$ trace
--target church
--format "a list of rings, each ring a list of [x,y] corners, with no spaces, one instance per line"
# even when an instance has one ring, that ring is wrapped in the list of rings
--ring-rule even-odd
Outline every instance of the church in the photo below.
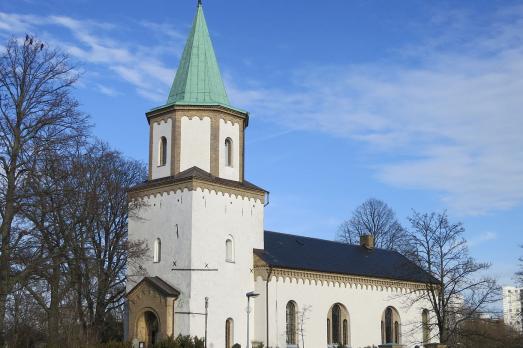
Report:
[[[129,241],[143,241],[148,247],[148,256],[141,261],[142,274],[128,271],[126,337],[138,347],[148,347],[169,336],[188,335],[206,338],[206,348],[230,348],[237,343],[244,347],[346,347],[359,348],[383,345],[390,347],[412,347],[426,345],[431,338],[429,303],[413,301],[432,279],[398,252],[375,248],[372,236],[362,236],[360,246],[264,230],[264,209],[268,202],[268,191],[246,180],[245,163],[245,131],[249,124],[249,113],[231,105],[224,86],[201,4],[197,3],[197,12],[166,103],[145,113],[149,128],[148,180],[128,191],[130,200],[143,202],[138,212],[129,218]]]

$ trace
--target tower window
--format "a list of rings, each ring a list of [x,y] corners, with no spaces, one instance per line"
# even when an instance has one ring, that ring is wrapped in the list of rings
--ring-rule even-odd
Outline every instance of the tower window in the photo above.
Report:
[[[161,261],[161,242],[160,238],[157,238],[154,243],[153,256],[153,262],[157,263]]]
[[[226,245],[226,261],[229,262],[234,262],[234,244],[232,236],[229,236],[225,243]]]
[[[233,146],[232,139],[230,138],[226,138],[225,141],[225,165],[229,167],[232,167],[233,165]]]
[[[162,136],[160,139],[159,147],[158,160],[158,164],[159,166],[163,166],[166,165],[167,159],[167,141],[166,137]]]

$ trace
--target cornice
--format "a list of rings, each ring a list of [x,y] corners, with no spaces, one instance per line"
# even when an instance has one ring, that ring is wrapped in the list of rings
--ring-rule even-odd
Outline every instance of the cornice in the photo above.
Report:
[[[206,190],[213,192],[237,196],[249,199],[258,200],[263,204],[265,203],[265,192],[253,189],[229,186],[197,179],[188,179],[175,182],[167,183],[158,185],[144,186],[129,190],[128,194],[131,200],[149,197],[155,197],[162,194],[187,190],[190,191],[196,191],[197,189]]]
[[[280,268],[273,268],[266,265],[260,265],[260,259],[255,258],[254,275],[255,279],[260,276],[265,282],[269,273],[271,280],[275,278],[277,282],[281,281],[285,283],[288,280],[292,282],[296,282],[300,281],[304,283],[308,282],[311,285],[319,285],[325,287],[331,286],[378,291],[395,292],[409,292],[422,290],[426,290],[426,284],[406,281],[359,276],[309,271]]]
[[[180,112],[182,117],[184,111],[189,113],[193,116],[197,116],[201,118],[212,115],[218,113],[225,121],[229,121],[233,123],[240,123],[244,122],[246,127],[248,126],[249,116],[248,112],[242,112],[219,105],[177,105],[175,104],[152,110],[146,113],[146,116],[149,123],[153,120],[156,122],[173,117],[173,113],[176,114]],[[198,116],[193,114],[198,113]]]

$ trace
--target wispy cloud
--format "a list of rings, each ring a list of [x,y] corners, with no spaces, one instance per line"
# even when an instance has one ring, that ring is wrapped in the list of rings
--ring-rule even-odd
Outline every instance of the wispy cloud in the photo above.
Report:
[[[447,28],[424,42],[398,48],[397,56],[363,65],[327,66],[305,66],[293,72],[290,81],[282,81],[282,87],[246,84],[249,79],[237,79],[233,70],[227,82],[229,94],[234,103],[283,127],[283,132],[303,129],[320,131],[367,144],[370,151],[378,155],[369,158],[378,179],[390,185],[436,191],[448,206],[464,214],[478,214],[515,207],[523,202],[523,75],[523,7],[512,7],[502,12],[483,16],[481,24],[463,13],[457,12],[435,16],[432,24]],[[61,16],[39,16],[0,13],[0,36],[5,37],[9,33],[42,32],[54,44],[59,45],[74,57],[87,65],[101,70],[100,77],[92,74],[93,88],[106,95],[112,92],[99,87],[110,85],[103,80],[104,74],[111,74],[132,86],[141,97],[156,102],[163,102],[175,70],[176,57],[180,54],[185,37],[176,28],[169,25],[146,22],[136,22],[125,26]],[[135,31],[146,32],[148,40],[134,39]],[[53,28],[62,30],[69,35],[55,34]]]
[[[86,66],[83,69],[89,73],[89,67],[95,67],[124,80],[134,86],[138,94],[151,101],[158,102],[164,101],[166,97],[165,91],[172,80],[175,69],[174,58],[180,53],[183,42],[182,35],[173,27],[166,24],[142,22],[126,26],[89,20],[81,20],[64,16],[40,16],[5,13],[0,12],[0,36],[4,38],[9,35],[20,35],[30,32],[42,32],[44,39],[61,48]],[[133,28],[153,39],[147,40],[148,44],[144,45],[136,40],[127,40],[133,37],[132,32]],[[108,95],[117,95],[110,92],[107,86],[100,88],[100,83],[93,81],[92,87],[102,93]]]
[[[229,89],[232,99],[253,112],[291,129],[313,129],[367,143],[370,149],[380,155],[378,163],[373,163],[379,180],[395,186],[433,190],[440,193],[443,201],[452,208],[464,214],[481,214],[495,210],[511,208],[523,202],[523,74],[523,8],[516,8],[508,13],[498,13],[493,16],[491,25],[466,39],[453,37],[455,41],[466,42],[460,45],[450,41],[445,48],[440,39],[410,50],[408,59],[398,59],[394,62],[330,67],[307,67],[296,72],[290,82],[294,88],[249,88],[233,85]]]
[[[0,32],[3,32],[5,38],[6,33],[16,33],[29,31],[29,29],[31,26],[30,22],[34,22],[35,16],[12,14],[0,12]]]
[[[469,247],[475,247],[486,242],[492,241],[497,239],[498,235],[494,232],[488,231],[489,232],[484,232],[477,236],[477,237],[470,239],[467,243]]]
[[[120,93],[114,89],[110,87],[101,84],[97,84],[97,88],[99,92],[105,95],[112,97],[120,95]]]

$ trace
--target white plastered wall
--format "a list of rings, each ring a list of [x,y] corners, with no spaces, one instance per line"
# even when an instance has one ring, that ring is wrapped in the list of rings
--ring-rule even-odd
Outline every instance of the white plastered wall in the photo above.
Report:
[[[349,335],[350,347],[357,348],[381,344],[381,316],[388,305],[397,309],[401,319],[401,343],[409,347],[420,345],[422,338],[421,317],[424,306],[420,303],[411,306],[409,290],[391,289],[380,289],[372,286],[350,285],[327,283],[318,283],[293,279],[272,278],[269,284],[269,347],[286,347],[286,305],[288,301],[294,301],[297,305],[297,310],[301,311],[306,306],[311,306],[304,325],[305,337],[305,346],[312,347],[327,347],[327,335],[326,322],[329,309],[336,303],[340,303],[345,306],[349,314]],[[261,294],[256,300],[255,313],[256,317],[255,334],[254,340],[266,342],[266,311],[265,306],[266,282],[259,276],[256,280],[256,291]],[[425,308],[429,308],[427,303]]]
[[[254,290],[253,265],[253,248],[263,248],[263,203],[258,200],[212,191],[198,189],[194,191],[182,191],[167,193],[146,199],[148,206],[141,210],[138,218],[130,218],[129,223],[129,240],[144,240],[150,248],[148,258],[142,262],[149,276],[159,276],[181,292],[175,308],[175,334],[191,335],[202,337],[205,332],[203,316],[198,314],[187,315],[179,312],[204,313],[205,297],[209,297],[208,348],[222,348],[225,344],[225,322],[227,318],[234,318],[234,341],[244,346],[246,341],[246,293]],[[160,263],[154,263],[152,258],[154,240],[160,236],[162,244],[162,254]],[[225,242],[231,235],[234,240],[234,263],[227,262]],[[142,278],[131,276],[127,286],[128,291]],[[251,312],[251,338],[254,331],[254,316]],[[179,271],[175,269],[191,269],[194,271]]]
[[[167,121],[153,122],[152,156],[151,161],[152,174],[151,172],[152,178],[153,179],[170,176],[171,158],[171,146],[172,122],[171,118],[166,120]],[[165,165],[159,167],[159,161],[160,139],[162,136],[166,138],[167,142],[167,151],[166,156],[167,160]]]
[[[208,348],[221,348],[225,346],[225,323],[227,318],[232,318],[234,322],[234,343],[240,343],[244,348],[246,341],[246,310],[247,302],[245,294],[250,291],[254,290],[254,279],[251,271],[253,267],[253,248],[263,248],[263,203],[258,200],[212,191],[198,189],[194,191],[193,206],[193,241],[191,247],[193,268],[204,269],[217,269],[217,271],[197,271],[192,273],[191,288],[191,308],[198,312],[202,312],[205,297],[209,297]],[[195,316],[191,320],[191,335],[203,336],[204,331],[204,322],[203,318]],[[226,262],[226,240],[231,235],[234,240],[234,263]],[[251,337],[254,330],[254,317],[251,312]]]
[[[181,139],[180,162],[180,171],[183,171],[192,167],[195,166],[208,172],[210,172],[210,147],[211,121],[209,117],[204,117],[201,119],[198,117],[189,118],[184,115],[181,119]]]
[[[220,131],[219,144],[219,176],[226,179],[239,181],[240,177],[240,150],[239,152],[240,144],[240,126],[238,123],[234,123],[220,119],[219,124]],[[226,154],[225,141],[229,137],[232,141],[232,166],[227,166],[226,159]]]
[[[191,226],[192,192],[185,190],[181,191],[159,194],[144,199],[145,206],[139,211],[137,217],[129,217],[129,241],[143,241],[149,248],[147,256],[140,262],[147,272],[146,276],[158,276],[180,291],[181,295],[176,301],[175,312],[189,312],[191,280],[190,272],[172,272],[173,262],[180,268],[190,268],[190,253],[192,240],[191,235]],[[188,316],[175,315],[175,335],[190,332],[190,322]],[[161,238],[161,260],[157,263],[153,263],[153,249],[155,238]],[[131,290],[137,282],[141,280],[142,276],[130,276],[127,285],[127,291]]]

